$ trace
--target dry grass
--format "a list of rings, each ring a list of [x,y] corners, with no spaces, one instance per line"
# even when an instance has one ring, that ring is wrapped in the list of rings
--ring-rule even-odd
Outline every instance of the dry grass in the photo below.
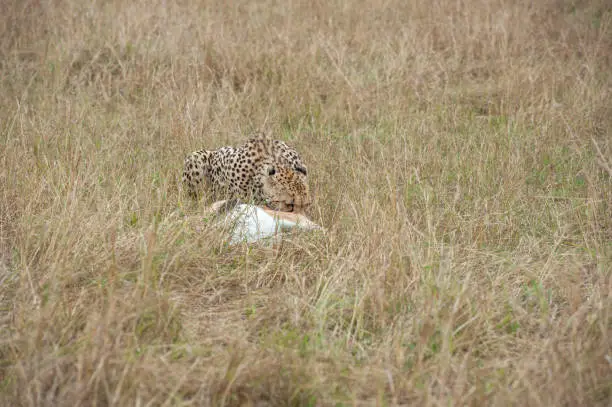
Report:
[[[609,405],[612,392],[612,14],[608,1],[545,1],[473,0],[420,2],[395,0],[273,1],[132,1],[4,0],[0,12],[0,404],[9,406],[162,405]],[[245,131],[265,127],[297,147],[310,167],[315,203],[310,216],[330,231],[327,237],[301,235],[275,252],[255,247],[228,248],[198,215],[205,205],[190,202],[181,191],[179,179],[183,156],[193,149],[239,143]]]

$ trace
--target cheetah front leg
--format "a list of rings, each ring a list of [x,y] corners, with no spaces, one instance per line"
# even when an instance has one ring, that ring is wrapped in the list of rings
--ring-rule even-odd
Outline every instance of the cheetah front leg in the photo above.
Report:
[[[192,153],[186,157],[184,161],[182,182],[187,191],[189,196],[194,199],[198,199],[203,186],[206,182],[206,177],[208,177],[210,167],[209,160],[210,152],[204,150],[200,150]]]

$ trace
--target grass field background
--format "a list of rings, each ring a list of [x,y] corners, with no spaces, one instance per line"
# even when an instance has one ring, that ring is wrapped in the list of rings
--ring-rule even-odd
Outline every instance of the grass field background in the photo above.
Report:
[[[7,0],[0,3],[0,404],[9,406],[392,405],[451,405],[608,406],[612,397],[612,14],[609,1],[402,0],[121,1]],[[239,144],[249,131],[264,128],[297,148],[308,166],[314,203],[308,215],[329,230],[328,236],[300,235],[286,242],[278,252],[256,247],[230,247],[200,216],[208,202],[192,202],[180,188],[182,158],[192,150]]]

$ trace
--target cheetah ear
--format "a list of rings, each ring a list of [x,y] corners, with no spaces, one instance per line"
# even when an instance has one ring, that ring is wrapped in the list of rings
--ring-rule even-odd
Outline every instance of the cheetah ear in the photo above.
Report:
[[[307,170],[305,166],[301,165],[297,165],[296,167],[295,165],[295,170],[301,173],[306,176],[307,174]]]

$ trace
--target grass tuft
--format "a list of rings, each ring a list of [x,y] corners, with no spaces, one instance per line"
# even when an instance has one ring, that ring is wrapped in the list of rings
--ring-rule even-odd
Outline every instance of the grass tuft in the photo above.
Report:
[[[609,405],[612,398],[612,103],[612,15],[608,2],[474,0],[425,2],[337,0],[330,2],[117,1],[96,2],[7,0],[0,5],[0,404],[15,406],[72,405],[525,405]],[[297,148],[308,165],[315,202],[309,215],[330,233],[294,236],[277,249],[229,245],[203,214],[206,202],[189,201],[180,184],[181,160],[192,150],[240,143],[249,130],[265,128]]]

